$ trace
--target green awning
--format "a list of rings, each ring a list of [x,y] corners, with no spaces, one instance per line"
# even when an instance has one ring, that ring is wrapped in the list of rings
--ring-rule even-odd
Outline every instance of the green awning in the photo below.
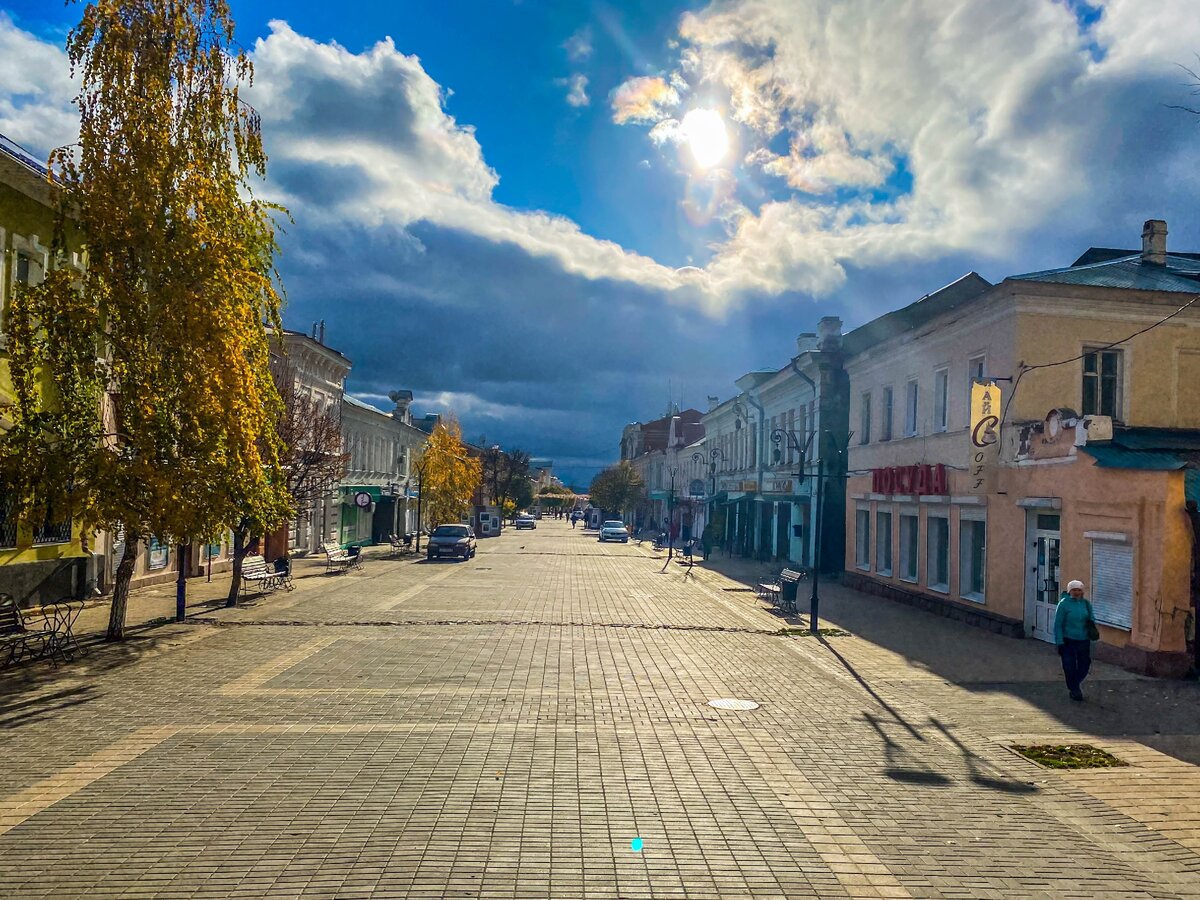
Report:
[[[1167,451],[1132,450],[1124,447],[1096,444],[1089,444],[1081,448],[1095,458],[1097,466],[1107,468],[1118,468],[1154,471],[1173,471],[1187,467],[1187,461],[1175,453]]]
[[[340,488],[349,498],[343,498],[351,500],[355,494],[364,492],[369,494],[373,501],[379,501],[382,497],[382,488],[377,485],[349,486],[344,485]]]
[[[1185,478],[1185,500],[1200,505],[1200,469],[1187,469],[1184,474]]]
[[[666,501],[670,499],[670,491],[666,490],[653,490],[649,492],[648,496],[650,500],[655,500]]]

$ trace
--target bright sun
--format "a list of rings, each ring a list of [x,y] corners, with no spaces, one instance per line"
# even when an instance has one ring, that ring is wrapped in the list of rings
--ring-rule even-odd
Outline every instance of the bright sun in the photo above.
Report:
[[[729,151],[729,136],[721,115],[716,110],[696,108],[686,113],[682,120],[680,127],[686,143],[697,165],[703,168],[709,168],[720,162]]]

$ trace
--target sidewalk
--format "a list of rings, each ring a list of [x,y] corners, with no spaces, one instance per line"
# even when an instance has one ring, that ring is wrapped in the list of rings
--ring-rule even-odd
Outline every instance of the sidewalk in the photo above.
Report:
[[[130,593],[126,611],[126,633],[138,633],[176,620],[176,584],[172,582],[136,589]],[[211,582],[202,577],[187,579],[187,617],[210,613],[225,606],[232,572],[212,575]],[[111,608],[111,595],[92,601],[81,613],[74,627],[75,636],[84,644],[103,641],[107,630]],[[326,563],[323,555],[293,558],[293,578],[299,591],[309,579],[325,577]],[[387,546],[363,547],[364,565],[369,565],[370,561],[390,554]],[[250,595],[253,600],[261,600],[265,595],[255,593]]]

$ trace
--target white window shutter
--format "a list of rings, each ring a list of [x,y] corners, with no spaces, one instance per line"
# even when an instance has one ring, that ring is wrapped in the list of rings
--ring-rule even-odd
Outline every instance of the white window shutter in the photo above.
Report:
[[[1132,629],[1133,599],[1133,546],[1109,541],[1093,540],[1092,545],[1092,583],[1090,595],[1097,621],[1127,630]]]

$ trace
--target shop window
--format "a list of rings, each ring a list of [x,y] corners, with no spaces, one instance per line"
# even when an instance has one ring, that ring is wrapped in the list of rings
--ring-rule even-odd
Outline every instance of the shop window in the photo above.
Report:
[[[882,415],[880,429],[880,441],[888,441],[892,439],[893,423],[893,390],[890,386],[883,389],[882,402]]]
[[[985,561],[986,523],[981,520],[961,520],[960,525],[960,590],[963,598],[978,602],[985,602]]]
[[[1131,630],[1133,614],[1133,565],[1134,561],[1133,546],[1112,541],[1092,540],[1091,600],[1097,621],[1122,629]]]
[[[870,510],[865,508],[856,510],[856,566],[860,569],[870,571],[870,553],[871,549],[870,536]]]
[[[169,546],[163,543],[156,537],[151,537],[149,542],[148,563],[148,568],[152,570],[162,569],[167,567],[169,560]]]
[[[943,432],[948,429],[948,369],[943,368],[935,371],[934,376],[934,431]]]
[[[1121,419],[1120,398],[1120,387],[1122,354],[1121,350],[1098,350],[1084,353],[1083,359],[1082,410],[1084,415],[1098,415],[1109,416],[1117,420]]]
[[[0,548],[15,548],[17,544],[17,524],[13,500],[6,496],[0,495]]]
[[[915,379],[908,381],[906,388],[905,433],[909,437],[917,435],[918,395],[918,383]]]
[[[919,517],[915,514],[900,514],[900,567],[899,576],[902,580],[913,583],[918,582],[918,549]]]
[[[927,520],[927,585],[930,589],[941,592],[947,592],[949,585],[948,577],[949,567],[949,519],[944,515],[930,515]]]
[[[891,576],[893,571],[892,558],[892,516],[890,512],[879,511],[876,517],[876,563],[875,567],[878,574],[885,576]]]
[[[33,530],[33,542],[34,546],[69,543],[71,539],[72,523],[69,516],[61,520],[56,520],[53,510],[48,508],[45,519],[41,525]]]
[[[859,440],[860,444],[866,444],[870,443],[871,437],[871,394],[868,392],[862,394],[861,399]]]

